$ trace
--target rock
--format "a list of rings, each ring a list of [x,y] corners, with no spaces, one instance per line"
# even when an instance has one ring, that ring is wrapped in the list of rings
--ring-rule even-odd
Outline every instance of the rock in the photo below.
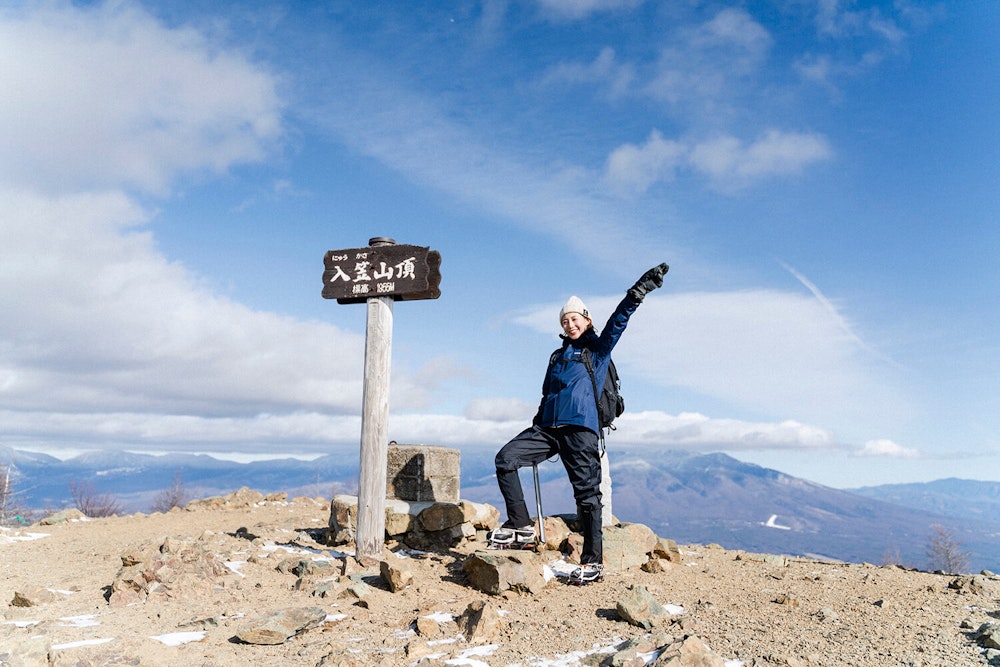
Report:
[[[824,607],[815,613],[815,617],[822,622],[835,622],[839,619],[839,615],[832,609],[828,607]]]
[[[238,490],[225,496],[217,496],[191,501],[184,508],[188,511],[239,509],[252,507],[264,501],[265,497],[259,492],[243,486]]]
[[[483,592],[496,595],[508,590],[538,594],[546,585],[543,568],[541,564],[532,552],[525,551],[487,552],[479,551],[469,556],[463,564],[463,569],[469,577],[470,585]]]
[[[794,595],[786,593],[781,593],[773,599],[773,602],[777,604],[791,606],[795,607],[799,604],[797,599]]]
[[[560,547],[565,556],[566,560],[573,563],[579,563],[582,554],[583,542],[583,537],[578,533],[572,532],[564,540]]]
[[[322,576],[329,576],[335,571],[334,564],[328,560],[322,560],[300,559],[291,569],[291,573],[299,577]]]
[[[652,554],[658,558],[663,559],[671,563],[677,564],[681,564],[682,560],[679,548],[674,540],[662,537],[658,537],[655,545],[653,549]]]
[[[76,521],[83,520],[87,518],[85,514],[79,510],[74,508],[70,508],[57,512],[42,519],[37,523],[40,525],[55,525],[72,521]]]
[[[604,665],[609,665],[609,667],[646,667],[645,655],[655,653],[659,648],[667,643],[672,643],[672,638],[662,644],[657,642],[654,638],[630,638],[615,647],[615,653],[607,660],[600,663]]]
[[[13,598],[10,604],[13,607],[33,607],[45,604],[59,600],[60,596],[48,589],[44,588],[39,588],[28,593],[24,593],[15,591]],[[0,661],[0,665],[4,664]]]
[[[499,524],[500,513],[498,509],[486,503],[478,503],[461,499],[458,504],[463,510],[465,522],[471,524],[474,529],[479,530],[491,530]]]
[[[976,641],[982,646],[987,649],[1000,649],[1000,623],[994,622],[989,622],[981,625],[975,634]]]
[[[677,642],[666,647],[652,664],[657,667],[725,667],[725,660],[720,656],[713,654],[707,645],[696,636],[691,635],[681,642]]]
[[[632,585],[617,602],[616,607],[620,617],[631,624],[647,630],[651,629],[665,619],[669,619],[669,613],[648,591],[643,585]]]
[[[51,663],[49,659],[51,643],[49,639],[44,636],[36,635],[22,638],[12,637],[4,638],[0,645],[0,665],[7,667],[49,667]]]
[[[654,574],[660,574],[666,572],[668,568],[663,564],[665,560],[658,557],[651,557],[648,561],[640,566],[643,571]]]
[[[964,575],[954,578],[949,582],[948,587],[951,590],[955,590],[960,594],[983,595],[987,593],[988,583],[987,578],[981,575]]]
[[[363,582],[359,581],[350,585],[341,592],[339,596],[340,599],[356,600],[355,604],[364,607],[368,607],[370,599],[374,592],[374,588]]]
[[[499,637],[501,626],[501,619],[498,609],[492,604],[487,601],[480,600],[470,604],[458,619],[459,630],[468,642],[472,644],[488,643]]]
[[[614,526],[604,526],[603,531],[603,547],[605,568],[611,571],[618,571],[640,566],[647,561],[649,553],[653,551],[657,543],[657,538],[654,532],[648,527],[642,524],[632,523],[625,523]]]
[[[338,494],[332,498],[329,515],[327,544],[342,544],[353,541],[357,523],[357,506],[358,500],[356,496]]]
[[[435,532],[449,529],[462,524],[465,518],[465,513],[463,508],[457,504],[436,502],[419,513],[418,518],[423,529],[429,532]]]
[[[322,607],[306,607],[304,608],[293,608],[271,611],[246,623],[236,636],[241,641],[252,644],[265,644],[269,645],[280,644],[293,637],[319,625],[325,620],[327,613]]]
[[[403,590],[413,583],[413,575],[411,571],[405,568],[384,560],[380,562],[380,574],[383,580],[388,584],[391,591],[396,592]]]
[[[545,548],[552,550],[559,550],[571,533],[570,529],[563,518],[558,516],[543,517],[546,541]]]
[[[122,563],[134,563],[137,558],[142,557],[142,561],[132,565],[123,565],[112,582],[109,603],[113,606],[122,606],[146,600],[150,595],[159,594],[171,598],[182,598],[192,594],[212,592],[215,588],[230,586],[239,579],[217,556],[206,550],[203,544],[188,540],[167,537],[158,549],[130,550],[121,556]]]
[[[366,658],[352,654],[347,651],[341,650],[323,656],[315,667],[369,667],[370,663]]]
[[[426,502],[411,502],[395,499],[387,499],[385,509],[385,529],[388,536],[394,537],[403,535],[411,531],[416,527],[417,515],[434,503]]]
[[[788,564],[787,558],[781,555],[767,554],[743,553],[738,553],[735,560],[741,561],[758,562],[785,568]]]
[[[416,631],[421,637],[426,637],[430,638],[439,636],[441,632],[440,624],[433,618],[426,616],[421,616],[414,623]]]
[[[499,510],[489,505],[461,501],[457,503],[445,502],[409,501],[398,499],[386,499],[385,531],[388,537],[419,550],[442,551],[450,549],[465,541],[476,539],[476,529],[483,530],[494,527],[499,519]],[[336,495],[331,503],[326,542],[331,545],[348,543],[354,539],[357,513],[357,500],[356,496]]]
[[[412,660],[418,660],[432,654],[435,650],[424,640],[418,639],[410,642],[405,646],[405,653],[407,657]]]

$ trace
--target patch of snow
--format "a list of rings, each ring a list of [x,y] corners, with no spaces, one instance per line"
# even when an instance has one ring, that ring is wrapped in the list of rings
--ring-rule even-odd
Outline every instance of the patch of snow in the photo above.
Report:
[[[446,638],[437,640],[427,641],[428,646],[436,646],[456,643],[459,639],[452,637],[454,638]]]
[[[791,527],[777,524],[776,521],[778,514],[774,514],[770,516],[767,522],[760,524],[766,527],[784,530],[791,530]]]
[[[247,561],[227,561],[223,563],[228,569],[241,577],[246,577],[241,571],[242,567],[247,564]]]
[[[42,621],[36,620],[20,620],[18,621],[3,621],[2,624],[14,625],[15,627],[22,628],[31,627],[38,624]]]
[[[73,627],[78,628],[99,626],[100,622],[97,619],[96,615],[79,615],[81,616],[62,617],[58,620],[67,622],[60,627]]]
[[[0,544],[12,542],[27,541],[31,541],[49,536],[49,534],[43,533],[34,533],[19,531],[14,531],[8,528],[0,527]]]
[[[101,645],[113,641],[113,636],[108,638],[103,638],[84,640],[79,641],[53,645],[51,646],[51,650],[60,650],[79,647]]]
[[[180,632],[154,636],[149,638],[158,641],[168,646],[173,647],[196,641],[200,641],[205,638],[207,631],[189,631],[187,632]]]
[[[454,615],[447,612],[435,612],[424,616],[421,618],[427,618],[436,622],[441,623],[450,622],[455,619]]]
[[[465,665],[475,667],[489,667],[489,664],[473,658],[476,657],[487,657],[493,654],[500,645],[491,644],[470,648],[463,651],[456,657],[445,661],[444,664],[449,665]]]

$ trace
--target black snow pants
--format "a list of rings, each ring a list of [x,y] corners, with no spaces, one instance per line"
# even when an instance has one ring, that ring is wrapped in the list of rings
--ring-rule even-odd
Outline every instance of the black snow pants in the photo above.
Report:
[[[558,454],[568,475],[573,491],[584,540],[581,563],[603,563],[601,472],[600,448],[597,434],[587,428],[575,426],[544,428],[533,426],[519,433],[497,453],[495,461],[498,484],[506,505],[507,519],[503,525],[512,528],[521,528],[532,524],[523,493],[518,472],[520,468],[534,465]]]

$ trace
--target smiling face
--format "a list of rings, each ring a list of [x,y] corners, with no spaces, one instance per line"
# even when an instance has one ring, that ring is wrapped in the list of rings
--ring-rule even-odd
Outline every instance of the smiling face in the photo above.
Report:
[[[591,324],[591,320],[579,313],[573,312],[565,314],[561,320],[561,324],[565,335],[572,340],[576,340],[588,329]]]

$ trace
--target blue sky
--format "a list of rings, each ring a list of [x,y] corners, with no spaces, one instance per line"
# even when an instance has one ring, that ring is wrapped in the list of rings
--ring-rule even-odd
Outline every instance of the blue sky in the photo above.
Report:
[[[1000,479],[998,271],[1000,183],[1000,4],[985,0],[961,3],[812,1],[659,3],[636,0],[515,0],[447,3],[162,2],[124,3],[13,2],[0,10],[0,445],[65,454],[90,448],[209,452],[232,456],[358,454],[365,308],[321,299],[324,252],[364,245],[375,235],[433,248],[443,255],[441,299],[395,304],[389,436],[399,441],[461,447],[464,457],[487,457],[531,420],[546,361],[558,341],[558,307],[573,293],[585,299],[600,326],[631,282],[661,260],[672,265],[665,285],[641,306],[615,353],[628,409],[608,444],[654,456],[663,448],[718,451],[836,487],[942,478]]]

